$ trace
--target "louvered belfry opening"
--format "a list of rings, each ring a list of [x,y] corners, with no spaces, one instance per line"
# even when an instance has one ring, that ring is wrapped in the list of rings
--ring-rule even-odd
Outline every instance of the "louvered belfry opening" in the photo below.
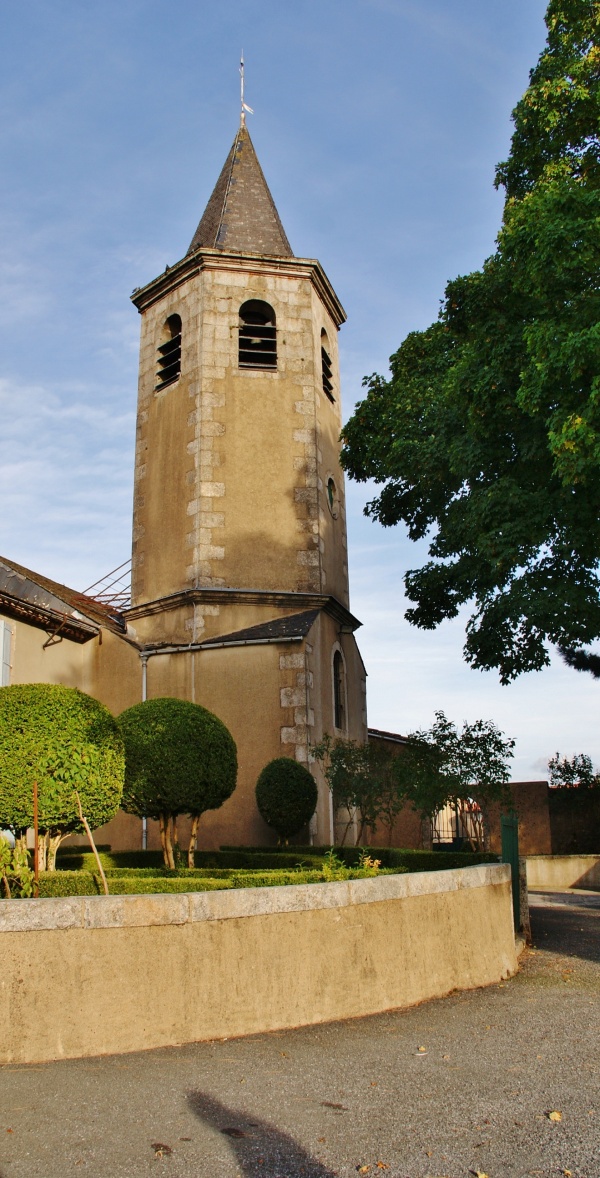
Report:
[[[166,340],[159,346],[158,351],[157,389],[164,387],[177,379],[181,371],[181,355],[182,323],[179,314],[173,314],[166,320],[163,333]]]
[[[325,330],[321,331],[321,352],[322,374],[322,382],[323,390],[331,402],[335,401],[333,394],[332,367],[332,363],[329,348],[329,342]]]
[[[277,366],[276,318],[273,308],[264,301],[254,299],[246,302],[241,306],[239,313],[239,367],[252,368],[275,370]]]

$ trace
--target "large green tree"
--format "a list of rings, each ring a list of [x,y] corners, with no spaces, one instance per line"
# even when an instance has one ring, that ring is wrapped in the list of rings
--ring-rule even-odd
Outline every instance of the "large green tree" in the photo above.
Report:
[[[404,522],[413,541],[428,537],[430,561],[405,575],[410,623],[430,630],[471,604],[464,657],[476,668],[498,668],[503,682],[550,662],[549,645],[554,643],[573,666],[600,675],[600,659],[585,647],[600,635],[600,45],[600,3],[596,0],[551,0],[546,16],[548,39],[525,94],[513,112],[514,130],[509,159],[497,168],[496,184],[504,186],[507,200],[496,250],[479,271],[448,283],[438,322],[425,331],[411,333],[391,359],[391,379],[375,375],[364,380],[368,391],[344,430],[342,461],[352,478],[384,484],[365,511],[386,526]]]
[[[39,856],[40,868],[54,869],[56,853],[61,841],[69,834],[83,832],[84,826],[80,817],[78,795],[85,818],[93,829],[108,822],[118,811],[123,788],[124,768],[123,744],[115,719],[102,703],[79,690],[56,684],[24,684],[0,688],[0,827],[10,829],[24,848],[27,829],[33,826],[33,782],[38,784]]]
[[[137,704],[124,711],[117,719],[125,748],[125,779],[122,807],[126,812],[158,819],[165,866],[174,870],[177,839],[177,816],[188,813],[193,820],[188,848],[188,865],[193,868],[199,821],[203,812],[219,808],[235,789],[237,778],[237,752],[234,740],[224,723],[208,709],[187,701],[165,696]]]

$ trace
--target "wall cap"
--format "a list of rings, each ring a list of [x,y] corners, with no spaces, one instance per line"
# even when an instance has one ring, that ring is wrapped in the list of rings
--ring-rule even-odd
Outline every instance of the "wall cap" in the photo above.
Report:
[[[345,881],[170,894],[153,894],[6,900],[0,901],[0,933],[81,928],[111,928],[160,925],[182,925],[195,922],[233,919],[291,912],[337,908],[510,883],[510,866],[503,864],[483,864],[470,867]]]

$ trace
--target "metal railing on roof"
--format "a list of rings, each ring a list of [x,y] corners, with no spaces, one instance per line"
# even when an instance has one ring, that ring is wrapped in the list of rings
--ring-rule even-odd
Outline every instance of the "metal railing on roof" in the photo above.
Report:
[[[131,603],[131,558],[124,562],[94,583],[83,594],[104,605],[110,606],[117,610],[127,609]]]

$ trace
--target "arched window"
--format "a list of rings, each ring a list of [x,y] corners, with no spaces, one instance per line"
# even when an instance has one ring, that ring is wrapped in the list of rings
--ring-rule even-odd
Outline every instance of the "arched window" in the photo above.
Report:
[[[244,368],[277,369],[276,317],[273,309],[268,303],[254,299],[246,302],[241,306],[239,313],[239,366]]]
[[[181,371],[181,342],[182,322],[179,314],[172,314],[166,321],[163,328],[163,341],[158,349],[157,389],[164,387],[177,379]]]
[[[346,711],[345,670],[343,657],[340,651],[336,650],[334,654],[333,661],[334,715],[334,725],[337,730],[345,731],[346,725]]]
[[[330,347],[327,334],[324,329],[321,332],[321,354],[322,382],[323,390],[332,403],[334,403],[332,375],[332,364],[330,352]]]
[[[338,499],[336,486],[333,477],[329,477],[327,483],[327,504],[330,512],[333,518],[337,520],[338,512]]]

